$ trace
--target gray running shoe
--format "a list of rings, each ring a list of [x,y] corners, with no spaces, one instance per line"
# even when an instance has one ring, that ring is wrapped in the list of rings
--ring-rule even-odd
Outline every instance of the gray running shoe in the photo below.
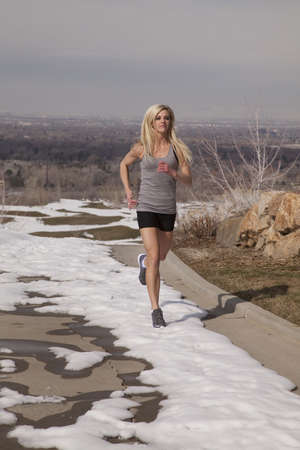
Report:
[[[166,323],[163,317],[163,314],[161,309],[159,308],[152,311],[152,319],[153,327],[158,328],[162,327],[166,327]]]
[[[146,269],[143,265],[143,262],[146,256],[146,254],[139,254],[138,257],[138,262],[140,270],[139,275],[139,280],[142,285],[146,285]]]

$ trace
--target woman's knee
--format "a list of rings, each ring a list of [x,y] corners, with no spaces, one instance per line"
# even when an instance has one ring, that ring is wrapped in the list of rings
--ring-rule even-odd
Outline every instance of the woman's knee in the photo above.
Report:
[[[159,237],[159,242],[160,252],[159,250],[160,256],[160,261],[164,261],[165,260],[170,249],[172,244],[172,240],[173,234],[172,232],[160,232]]]
[[[150,268],[151,267],[158,267],[159,265],[160,260],[160,256],[159,254],[155,252],[156,253],[147,253],[146,264],[146,266]]]
[[[166,258],[168,251],[163,251],[165,252],[161,252],[160,255],[160,261],[164,261]]]

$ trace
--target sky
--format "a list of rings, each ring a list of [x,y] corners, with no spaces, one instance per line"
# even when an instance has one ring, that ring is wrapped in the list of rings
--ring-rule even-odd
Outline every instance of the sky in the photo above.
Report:
[[[166,103],[173,107],[178,119],[246,118],[259,108],[267,117],[297,120],[300,114],[300,29],[299,24],[300,4],[297,0],[59,0],[1,0],[0,32],[0,112],[35,114],[68,114],[113,117],[140,118],[152,103]]]
[[[28,342],[4,338],[5,348],[0,338],[0,358],[5,358],[0,395],[0,425],[9,425],[9,438],[16,438],[22,446],[33,449],[41,446],[63,450],[101,449],[132,450],[132,443],[121,443],[134,436],[139,440],[133,447],[138,450],[204,450],[211,449],[234,450],[279,450],[298,449],[300,444],[300,397],[289,391],[295,387],[292,382],[260,364],[245,351],[231,343],[229,339],[204,327],[202,320],[206,313],[190,300],[163,282],[161,286],[161,304],[167,324],[166,328],[152,328],[151,309],[146,287],[138,283],[138,268],[123,265],[114,259],[106,242],[90,239],[68,238],[61,239],[34,236],[29,233],[47,230],[49,226],[30,214],[35,210],[53,217],[66,217],[82,211],[103,216],[122,216],[122,224],[136,227],[136,221],[128,215],[128,209],[90,209],[85,202],[74,200],[63,200],[41,207],[9,206],[7,209],[28,211],[28,216],[14,215],[15,221],[0,226],[0,287],[0,311],[14,311],[16,304],[33,304],[35,311],[42,313],[57,313],[83,316],[87,326],[107,326],[117,338],[114,345],[129,349],[125,355],[146,360],[153,366],[140,372],[136,383],[126,387],[126,379],[122,389],[107,393],[107,398],[94,402],[89,410],[74,418],[74,422],[64,426],[50,426],[51,420],[42,428],[33,425],[23,425],[24,421],[9,408],[23,404],[29,409],[32,403],[62,402],[67,393],[59,391],[60,382],[49,387],[55,395],[47,396],[37,388],[34,396],[31,388],[25,396],[17,383],[4,384],[13,378],[3,377],[9,368],[11,373]],[[93,366],[102,359],[111,356],[105,352],[85,352],[76,338],[80,352],[48,344],[53,358],[64,357],[66,369],[74,371]],[[130,394],[143,394],[158,390],[164,395],[157,417],[150,422],[131,421],[138,399]],[[120,443],[109,443],[106,437],[120,437]],[[63,231],[61,226],[52,224],[52,231]],[[67,404],[70,408],[73,400],[69,393]],[[35,355],[31,355],[29,363],[35,365]],[[33,279],[23,282],[19,279],[25,276]],[[45,302],[45,297],[51,298],[51,304]],[[35,292],[35,297],[29,296],[27,292]]]

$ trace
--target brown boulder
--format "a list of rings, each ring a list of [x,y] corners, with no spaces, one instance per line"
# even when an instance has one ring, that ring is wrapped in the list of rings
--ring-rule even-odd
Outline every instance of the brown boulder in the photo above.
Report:
[[[257,203],[258,207],[258,212],[259,216],[265,215],[266,214],[270,216],[272,216],[273,211],[277,211],[278,207],[278,202],[280,202],[280,199],[283,194],[285,194],[280,191],[270,191],[266,192],[262,192]]]
[[[216,233],[216,242],[220,245],[226,247],[232,247],[236,245],[239,239],[240,224],[243,218],[242,216],[235,216],[226,219],[218,225]]]
[[[281,237],[280,233],[274,228],[274,224],[272,224],[269,229],[265,230],[264,235],[265,241],[266,243],[269,242],[275,243],[279,241]]]
[[[241,222],[239,233],[239,239],[240,245],[248,247],[254,247],[259,239],[259,235],[271,225],[271,220],[269,216],[264,214],[262,216],[259,211],[265,211],[265,205],[261,203],[257,203],[248,211],[244,217]]]
[[[276,258],[286,258],[299,254],[300,244],[300,194],[279,192],[267,192],[261,194],[259,201],[251,207],[243,217],[237,217],[226,219],[222,224],[218,226],[217,235],[217,242],[227,246],[239,245],[245,247],[252,247],[258,250],[263,250],[264,254]]]
[[[300,194],[288,193],[282,196],[275,218],[274,226],[275,230],[283,234],[287,234],[299,228],[300,228]]]
[[[268,242],[265,247],[264,251],[264,255],[271,257],[275,259],[284,259],[300,255],[300,230],[296,231],[280,238],[277,242]]]
[[[266,211],[268,215],[275,219],[277,213],[281,203],[283,196],[284,198],[285,193],[280,192],[280,193],[273,194],[267,206],[267,211]]]
[[[250,234],[256,234],[258,226],[259,221],[258,210],[258,204],[255,204],[246,214],[242,220],[240,226],[240,235],[248,236],[250,232]]]

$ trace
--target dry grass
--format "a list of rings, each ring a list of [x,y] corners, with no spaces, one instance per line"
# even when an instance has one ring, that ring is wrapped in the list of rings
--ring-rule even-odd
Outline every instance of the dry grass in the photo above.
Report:
[[[48,190],[42,187],[34,187],[34,188],[25,186],[25,189],[17,191],[12,192],[8,192],[6,198],[6,205],[31,206],[40,206],[45,205],[52,202],[59,201],[61,197],[61,192],[53,190]]]
[[[10,186],[9,182],[7,183],[6,196],[6,204],[22,205],[26,206],[43,205],[60,200],[60,198],[86,199],[95,200],[106,197],[101,197],[101,190],[106,191],[109,199],[113,199],[119,196],[118,189],[121,193],[121,185],[118,172],[114,173],[106,172],[97,165],[93,164],[80,164],[76,163],[67,165],[50,164],[48,165],[35,162],[18,161],[18,165],[21,166],[24,183],[23,187]]]
[[[222,248],[217,246],[214,240],[203,240],[200,244],[199,240],[184,241],[178,235],[175,240],[174,251],[185,263],[211,283],[243,299],[254,303],[295,324],[300,325],[300,278],[299,273],[300,257],[292,258],[286,261],[276,261],[265,257],[253,249],[229,248]]]

